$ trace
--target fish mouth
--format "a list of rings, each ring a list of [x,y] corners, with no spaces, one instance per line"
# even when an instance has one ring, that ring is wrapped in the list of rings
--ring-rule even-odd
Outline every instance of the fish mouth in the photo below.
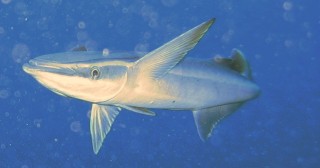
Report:
[[[72,73],[70,68],[65,68],[63,64],[59,64],[54,62],[52,62],[45,60],[37,59],[33,59],[23,65],[23,67],[22,67],[25,72],[31,75],[35,76],[40,73],[43,72],[59,74],[66,75],[70,74],[70,75],[74,73]]]
[[[33,60],[28,61],[30,62],[24,64],[23,66],[23,70],[27,73],[32,75],[37,72],[40,71],[41,71],[44,69],[40,66],[39,66],[37,62]]]

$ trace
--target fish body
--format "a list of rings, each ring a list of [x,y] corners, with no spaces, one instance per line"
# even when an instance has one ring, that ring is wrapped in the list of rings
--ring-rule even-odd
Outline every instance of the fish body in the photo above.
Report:
[[[116,117],[122,108],[135,112],[152,116],[156,114],[149,109],[162,109],[192,111],[200,137],[203,141],[210,136],[215,125],[222,119],[231,114],[247,101],[253,99],[259,95],[260,89],[251,79],[251,70],[242,53],[238,50],[234,49],[231,58],[223,58],[219,57],[204,60],[192,58],[184,58],[187,54],[198,42],[214,22],[214,18],[186,32],[160,47],[148,53],[115,53],[105,54],[101,52],[86,51],[84,47],[77,48],[72,52],[59,53],[46,55],[34,58],[23,66],[24,71],[31,75],[41,84],[57,94],[82,100],[92,103],[90,122],[90,128],[94,152],[97,154]]]

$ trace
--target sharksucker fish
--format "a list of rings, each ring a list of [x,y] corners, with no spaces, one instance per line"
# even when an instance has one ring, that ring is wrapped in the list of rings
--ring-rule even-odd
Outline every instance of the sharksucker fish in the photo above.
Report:
[[[83,100],[92,104],[90,120],[90,129],[94,154],[97,154],[102,146],[104,140],[121,109],[126,109],[130,111],[152,116],[156,114],[150,109],[159,109],[192,111],[199,136],[202,140],[206,140],[211,134],[213,129],[221,120],[234,112],[247,101],[255,98],[259,95],[260,89],[251,79],[251,70],[243,54],[239,50],[234,49],[230,58],[216,57],[212,59],[206,59],[184,58],[187,54],[199,41],[216,19],[210,19],[175,38],[149,53],[114,53],[106,54],[99,52],[87,51],[85,47],[78,47],[73,51],[40,56],[33,59],[23,65],[23,70],[34,77],[38,82],[50,90],[60,95]]]

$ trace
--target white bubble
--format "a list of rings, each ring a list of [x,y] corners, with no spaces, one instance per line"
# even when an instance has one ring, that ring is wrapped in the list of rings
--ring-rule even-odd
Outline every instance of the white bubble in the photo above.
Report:
[[[288,11],[292,9],[293,7],[293,6],[292,2],[287,1],[283,3],[283,6],[284,10]]]
[[[25,44],[23,44],[19,43],[21,44],[16,44],[12,50],[12,56],[15,62],[18,63],[22,63],[28,60],[30,56],[30,52],[29,47]]]
[[[82,128],[81,130],[81,125],[80,121],[73,121],[70,125],[70,127],[71,131],[76,132],[76,133],[81,132]]]
[[[4,99],[8,98],[10,94],[8,90],[4,89],[0,90],[0,99]]]
[[[12,0],[2,0],[0,1],[4,4],[9,4]]]
[[[40,128],[42,123],[42,119],[35,119],[33,122],[36,127],[39,128]]]
[[[87,28],[86,27],[86,25],[84,21],[80,21],[79,23],[78,21],[78,28],[83,29]]]
[[[103,51],[103,56],[107,56],[111,53],[110,52],[108,48],[104,48]]]

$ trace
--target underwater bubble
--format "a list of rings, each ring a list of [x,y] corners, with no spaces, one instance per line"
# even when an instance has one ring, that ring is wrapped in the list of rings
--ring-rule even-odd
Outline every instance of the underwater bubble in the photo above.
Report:
[[[16,14],[23,16],[26,16],[31,13],[28,11],[28,5],[26,3],[22,2],[17,2],[15,5],[15,9],[14,7]]]
[[[150,39],[151,37],[151,33],[149,32],[145,32],[143,36],[145,40],[146,39]]]
[[[120,19],[116,22],[116,24],[115,25],[117,33],[124,36],[125,35],[129,34],[129,33],[131,30],[132,25],[130,23],[130,19],[125,17],[124,17]]]
[[[33,124],[34,122],[34,125],[38,128],[40,128],[42,123],[42,119],[34,119]]]
[[[178,0],[161,0],[161,1],[164,6],[171,7],[177,4]]]
[[[283,19],[286,21],[290,22],[294,22],[295,21],[294,14],[291,12],[284,12],[283,15]]]
[[[15,97],[17,98],[21,97],[21,92],[19,91],[15,91],[14,94]]]
[[[224,33],[222,37],[222,41],[227,43],[228,42],[229,42],[234,34],[234,30],[230,30],[232,29],[229,30],[225,33]]]
[[[80,121],[73,121],[70,125],[70,127],[71,131],[76,132],[76,133],[81,132],[82,128],[81,130],[81,125]]]
[[[29,168],[29,166],[27,165],[22,165],[21,168]]]
[[[77,33],[77,38],[79,41],[83,41],[87,39],[88,39],[88,35],[87,32],[81,31]]]
[[[306,33],[307,38],[312,38],[313,37],[313,33],[311,32],[307,32],[307,35]]]
[[[55,5],[56,4],[60,3],[62,1],[60,0],[51,0],[51,4]]]
[[[74,21],[75,22],[73,17],[72,17],[69,15],[67,15],[65,19],[66,24],[67,26],[71,26],[74,25]]]
[[[103,56],[107,56],[111,53],[110,52],[108,48],[104,48],[103,51]]]
[[[149,45],[147,44],[140,43],[136,45],[134,49],[135,52],[147,52],[149,47]]]
[[[121,128],[126,128],[127,127],[126,124],[122,123],[120,123],[119,126]]]
[[[293,3],[288,1],[287,1],[283,3],[283,9],[287,11],[290,11],[293,7]]]
[[[8,98],[10,94],[8,90],[4,89],[0,90],[0,99],[4,99]]]
[[[4,4],[9,4],[12,0],[2,0],[0,1]]]
[[[149,24],[148,22],[149,27],[154,28],[156,28],[158,25],[158,23],[156,19],[150,19]]]
[[[48,22],[47,17],[43,17],[37,21],[37,28],[41,30],[47,30],[48,28]]]
[[[126,14],[126,12],[127,14],[129,10],[128,9],[128,8],[123,8],[122,11],[122,13]]]
[[[294,43],[293,42],[292,40],[285,40],[284,43],[284,45],[288,48],[292,47]]]
[[[96,50],[97,48],[97,42],[93,40],[87,40],[85,43],[85,45],[88,51]]]
[[[12,57],[16,63],[22,63],[27,61],[30,57],[30,52],[29,47],[25,44],[20,44],[22,43],[18,44],[17,44],[13,47],[12,52]]]
[[[117,160],[117,156],[114,154],[112,155],[111,156],[110,161],[116,161]]]
[[[109,21],[108,23],[108,27],[111,28],[115,25],[111,22],[113,21]]]
[[[0,35],[5,33],[5,32],[4,28],[0,26]]]
[[[116,7],[120,4],[119,0],[113,0],[113,3],[112,3],[114,7]]]
[[[86,25],[84,21],[80,21],[79,23],[78,21],[78,28],[83,29],[87,28],[86,27]]]

